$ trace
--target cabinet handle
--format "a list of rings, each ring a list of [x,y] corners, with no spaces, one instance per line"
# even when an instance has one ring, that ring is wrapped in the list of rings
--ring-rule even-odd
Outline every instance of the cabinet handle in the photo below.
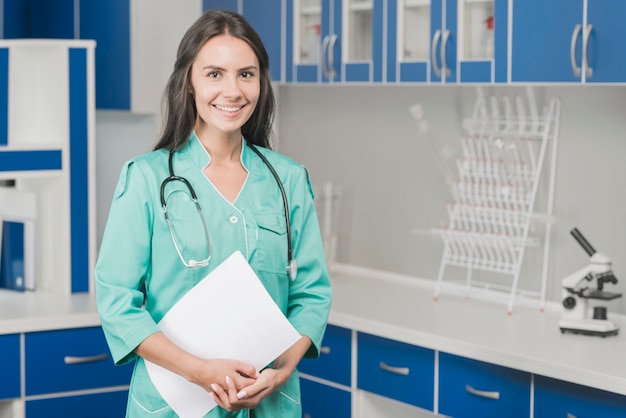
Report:
[[[499,392],[491,391],[484,391],[475,389],[469,385],[466,385],[465,390],[469,393],[480,397],[492,399],[496,400],[500,398],[500,394]]]
[[[581,68],[576,65],[575,54],[575,49],[578,37],[581,31],[581,24],[577,24],[574,29],[571,39],[570,48],[570,58],[572,70],[575,77],[580,77],[581,73]]]
[[[441,54],[442,72],[446,78],[450,75],[450,71],[447,65],[446,55],[447,43],[450,35],[450,31],[449,30],[445,30],[442,37]]]
[[[320,354],[326,354],[326,355],[331,353],[331,348],[328,346],[324,346],[320,347]]]
[[[321,61],[322,71],[324,75],[328,80],[329,76],[329,71],[327,67],[327,57],[328,53],[327,53],[330,40],[329,36],[328,35],[324,37],[322,44],[322,52],[321,56],[322,62]]]
[[[108,359],[109,354],[103,353],[103,354],[91,356],[64,356],[64,363],[69,365],[74,364],[79,364],[97,362],[102,361]]]
[[[336,75],[336,71],[334,61],[334,50],[337,39],[338,38],[336,34],[330,35],[330,40],[327,52],[328,56],[327,58],[328,66],[329,79],[334,79]]]
[[[585,73],[586,77],[591,78],[593,74],[593,69],[589,65],[587,53],[588,53],[588,43],[591,32],[594,25],[588,24],[585,29],[585,34],[584,32],[582,47],[582,65],[585,69]]]
[[[431,45],[431,56],[432,66],[437,77],[441,77],[441,70],[438,65],[437,62],[437,53],[436,55],[437,47],[438,43],[441,36],[441,32],[438,28],[434,33]]]
[[[379,367],[383,370],[396,374],[405,376],[409,375],[410,369],[407,367],[398,367],[390,366],[383,362],[379,362]]]

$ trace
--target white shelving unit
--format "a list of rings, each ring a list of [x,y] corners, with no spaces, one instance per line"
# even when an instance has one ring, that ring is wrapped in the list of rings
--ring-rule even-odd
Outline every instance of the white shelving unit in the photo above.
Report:
[[[7,86],[0,89],[0,111],[3,115],[0,124],[0,180],[14,180],[16,190],[33,192],[37,195],[36,248],[36,291],[47,291],[65,294],[90,291],[95,260],[95,75],[94,63],[95,41],[84,40],[19,39],[15,40],[0,40],[0,85]]]
[[[466,296],[479,295],[493,299],[506,299],[507,311],[511,315],[516,297],[522,295],[536,301],[543,311],[545,299],[555,177],[555,169],[559,130],[560,102],[553,98],[542,111],[538,110],[532,87],[527,87],[525,97],[505,97],[500,100],[494,97],[487,99],[480,87],[472,117],[464,121],[465,134],[460,138],[460,151],[456,158],[456,177],[449,182],[452,199],[447,205],[448,224],[436,229],[444,244],[434,297],[436,301],[443,289],[465,292]],[[543,247],[543,262],[540,289],[520,288],[520,272],[526,248],[531,245]],[[444,282],[445,272],[450,265],[465,269],[465,280]],[[484,271],[496,274],[496,282],[482,283],[474,279],[473,271]],[[530,236],[531,225],[537,222],[546,225],[542,238]],[[540,214],[537,210],[537,202],[541,188],[546,211]],[[546,188],[539,186],[547,180]]]

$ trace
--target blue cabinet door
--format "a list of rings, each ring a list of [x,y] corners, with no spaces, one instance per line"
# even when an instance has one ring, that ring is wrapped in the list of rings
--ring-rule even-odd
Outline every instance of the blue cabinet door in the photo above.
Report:
[[[122,366],[115,366],[111,358],[103,332],[99,326],[87,328],[52,331],[33,332],[25,334],[25,394],[28,396],[70,391],[129,385],[134,364],[130,363]],[[54,375],[54,379],[49,378]]]
[[[116,391],[96,394],[81,395],[55,398],[32,400],[26,401],[25,406],[25,418],[75,417],[104,418],[121,417],[125,416],[127,400],[128,396],[127,391]]]
[[[2,370],[2,377],[0,380],[0,400],[20,397],[21,378],[20,367],[20,336],[17,334],[0,335],[0,370]]]
[[[512,19],[512,48],[511,77],[513,82],[580,82],[580,75],[575,74],[573,67],[581,67],[581,53],[583,13],[583,0],[525,0],[513,2]],[[574,47],[572,52],[572,42]]]
[[[242,13],[259,34],[269,55],[271,79],[276,82],[284,81],[282,72],[283,70],[282,55],[282,29],[285,24],[282,4],[282,0],[265,0],[261,2],[257,0],[244,0]]]
[[[458,76],[461,83],[505,83],[508,79],[508,15],[509,9],[508,4],[508,0],[494,0],[493,21],[493,58],[476,60],[464,59],[459,58],[459,72]],[[458,19],[464,19],[460,15]],[[484,25],[488,22],[480,22]]]
[[[238,0],[204,0],[202,5],[203,11],[207,11],[210,9],[226,9],[231,10],[236,12],[240,12],[238,9]]]
[[[610,418],[622,418],[626,416],[626,396],[621,395],[541,376],[536,375],[534,379],[534,418],[568,417],[589,418],[595,417]]]
[[[335,326],[328,325],[322,344],[319,358],[314,360],[310,359],[303,359],[298,366],[300,372],[350,387],[351,378],[351,330]]]
[[[439,412],[447,416],[452,416],[456,418],[489,417],[528,418],[530,414],[531,389],[531,375],[528,373],[445,353],[439,353]]]
[[[96,39],[95,59],[96,91],[96,108],[114,110],[131,110],[131,79],[130,22],[130,0],[109,0],[105,2],[99,1],[82,1],[80,9],[80,39]]]
[[[345,390],[332,387],[303,378],[301,381],[301,396],[303,417],[310,418],[351,418],[351,393]]]
[[[359,333],[357,337],[358,342],[357,357],[357,388],[432,411],[434,403],[434,391],[435,369],[434,351],[424,348],[368,334]]]
[[[585,75],[586,82],[593,83],[599,83],[622,82],[626,81],[626,48],[624,44],[626,37],[626,26],[623,22],[626,18],[626,2],[622,0],[588,0],[587,7],[587,25],[589,29],[589,38],[586,52],[589,69]]]

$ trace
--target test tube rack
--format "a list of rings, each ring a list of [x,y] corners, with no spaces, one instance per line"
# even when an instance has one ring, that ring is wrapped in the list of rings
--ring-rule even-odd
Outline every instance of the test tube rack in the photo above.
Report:
[[[547,276],[560,113],[560,100],[552,99],[539,113],[532,87],[527,87],[525,101],[521,96],[486,99],[483,90],[479,88],[472,116],[463,121],[464,133],[460,139],[460,150],[455,160],[457,178],[449,183],[452,199],[446,206],[449,223],[436,229],[443,241],[444,247],[436,283],[434,299],[438,300],[442,287],[450,288],[451,283],[444,283],[444,273],[447,267],[454,266],[466,268],[464,283],[451,284],[462,289],[468,296],[485,287],[474,282],[472,272],[478,270],[487,271],[510,278],[509,282],[503,281],[496,293],[507,302],[507,313],[511,315],[516,297],[521,291],[518,287],[525,250],[530,244],[543,245],[543,262],[540,289],[532,292],[524,291],[525,296],[531,295],[538,302],[540,309],[544,310]],[[542,170],[548,170],[547,187],[542,187],[542,193],[546,193],[545,214],[535,213]],[[539,218],[545,226],[542,243],[528,235],[531,225]]]

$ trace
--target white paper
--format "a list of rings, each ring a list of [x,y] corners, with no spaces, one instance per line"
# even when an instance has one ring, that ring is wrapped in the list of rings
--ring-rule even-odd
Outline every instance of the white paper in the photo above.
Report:
[[[224,358],[240,360],[261,370],[301,338],[299,334],[281,312],[241,253],[236,251],[177,302],[159,322],[159,326],[166,336],[188,352],[204,358]],[[146,365],[151,380],[163,398],[180,418],[199,418],[207,414],[216,404],[211,395],[201,387],[147,360]]]

